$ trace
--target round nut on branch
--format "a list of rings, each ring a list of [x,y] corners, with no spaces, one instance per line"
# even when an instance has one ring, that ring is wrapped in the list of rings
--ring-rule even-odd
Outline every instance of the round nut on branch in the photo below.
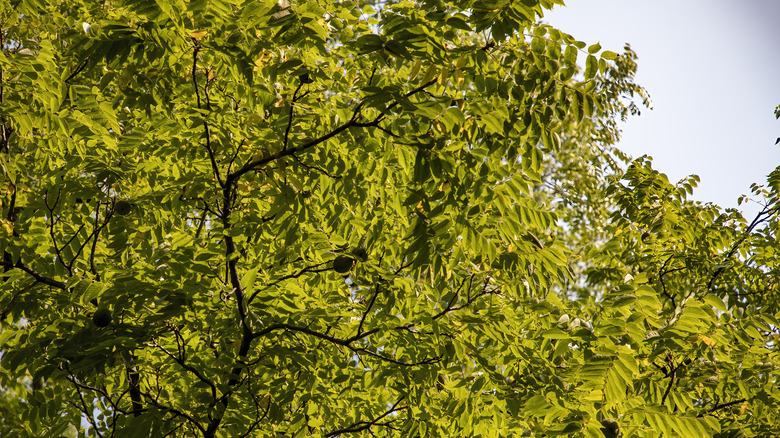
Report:
[[[333,268],[336,272],[341,273],[346,273],[350,271],[356,261],[350,257],[341,255],[336,257],[333,262]]]
[[[93,315],[92,320],[94,324],[98,327],[105,327],[110,325],[112,319],[112,315],[110,310],[106,308],[99,308]]]
[[[601,431],[604,434],[605,438],[613,438],[619,436],[619,425],[617,421],[613,418],[605,418],[600,422],[602,426]]]
[[[352,251],[352,252],[355,257],[361,261],[365,263],[368,259],[368,254],[365,248],[357,248]]]
[[[132,205],[130,202],[124,201],[120,201],[116,203],[115,207],[115,211],[118,215],[123,216],[124,216],[130,213],[132,209]]]

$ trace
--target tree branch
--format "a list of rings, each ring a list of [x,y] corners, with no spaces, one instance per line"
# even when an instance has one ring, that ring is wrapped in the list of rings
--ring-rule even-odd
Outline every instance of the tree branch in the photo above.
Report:
[[[14,294],[6,307],[0,313],[0,321],[4,321],[6,317],[11,311],[16,300],[22,293],[26,292],[32,288],[36,284],[34,282],[22,288]]]
[[[343,434],[360,432],[370,428],[373,426],[378,425],[380,420],[395,412],[407,409],[406,406],[399,408],[396,407],[407,397],[402,395],[391,407],[387,412],[369,421],[360,421],[344,428],[332,431],[325,434],[326,437],[334,437]]]
[[[103,436],[94,418],[93,410],[90,410],[85,401],[80,389],[79,384],[75,383],[75,379],[67,379],[73,384],[75,389],[77,393],[82,407],[80,409],[82,413],[82,416],[86,418],[99,438]]]
[[[209,386],[211,390],[213,399],[217,401],[216,387],[214,383],[207,379],[195,368],[187,364],[183,355],[178,357],[154,340],[152,340],[153,344],[183,368],[188,371],[195,375],[199,380]]]
[[[175,416],[183,418],[193,425],[205,435],[206,431],[196,420],[196,419],[185,413],[176,409],[162,404],[155,400],[151,395],[146,393],[141,393],[146,399],[147,403],[153,405],[159,409],[169,412]]]
[[[290,104],[290,109],[289,113],[288,120],[285,131],[283,141],[283,150],[287,150],[289,139],[289,135],[294,115],[294,108],[298,97],[297,95],[303,86],[304,85],[303,81],[300,81],[298,86],[294,92],[292,100]]]
[[[757,226],[766,221],[772,216],[780,211],[780,206],[776,206],[770,209],[771,204],[764,207],[756,216],[740,238],[735,242],[730,250],[723,258],[721,265],[724,265],[726,261],[734,255],[742,243],[747,239]],[[726,267],[722,266],[715,270],[715,271],[707,284],[706,290],[710,291],[713,284],[718,277],[725,271]]]
[[[203,123],[206,142],[205,146],[207,150],[211,164],[212,170],[220,186],[221,187],[225,187],[217,164],[214,152],[211,146],[211,136],[209,124],[204,118]],[[193,63],[191,71],[191,75],[195,90],[196,96],[196,101],[198,109],[202,109],[200,93],[197,78],[197,66],[198,54],[201,48],[201,47],[196,41],[193,50]]]
[[[669,370],[666,374],[670,379],[669,383],[665,391],[660,404],[663,406],[677,378],[676,374],[679,369],[685,362],[681,362],[675,366],[671,354],[667,354],[667,358],[668,370]]]
[[[326,335],[307,328],[278,323],[256,333],[252,333],[246,320],[245,297],[237,266],[237,250],[233,237],[226,233],[224,237],[227,266],[226,273],[234,293],[242,331],[237,364],[232,370],[230,378],[227,383],[228,388],[219,399],[217,412],[213,416],[203,437],[213,438],[222,420],[230,398],[243,370],[242,362],[249,352],[252,340],[275,330],[285,329],[304,333],[327,340],[338,345],[346,346],[355,352],[362,351],[384,360],[410,366],[416,364],[406,364],[373,352],[352,347],[351,343],[377,332],[377,329],[356,335],[348,339],[341,339]],[[232,226],[230,221],[235,185],[243,175],[275,160],[307,150],[336,136],[347,129],[356,125],[361,114],[363,103],[358,104],[349,120],[331,131],[296,147],[288,148],[247,163],[239,169],[226,175],[224,183],[219,174],[213,152],[210,146],[210,138],[207,121],[203,120],[207,136],[207,145],[213,168],[222,189],[223,196],[221,214],[224,231],[229,230]],[[193,58],[192,76],[196,89],[196,97],[200,109],[200,98],[197,86],[196,73],[197,55],[200,48],[196,42]],[[405,94],[406,98],[437,82],[432,80]],[[381,115],[365,126],[376,125],[385,116]],[[398,105],[397,100],[387,107],[387,111]],[[256,291],[249,299],[256,297]]]
[[[747,400],[745,398],[729,402],[716,404],[716,405],[701,412],[697,417],[702,417],[710,413],[733,406],[734,405],[745,402]]]
[[[268,288],[276,285],[280,283],[289,279],[298,278],[307,273],[312,273],[330,271],[332,268],[319,268],[319,267],[328,263],[328,262],[321,263],[306,267],[295,273],[286,275],[270,283],[259,288],[248,298],[247,303],[251,303],[260,292]]]
[[[357,331],[357,335],[360,335],[362,332],[363,326],[367,317],[371,310],[380,291],[378,283],[375,287],[375,292],[372,297],[366,309],[361,318]]]
[[[70,81],[74,78],[85,69],[90,59],[91,58],[87,57],[83,60],[82,60],[76,68],[63,82],[71,86]]]
[[[378,332],[380,329],[373,329],[363,333],[359,333],[347,339],[343,339],[328,335],[322,333],[305,327],[282,323],[275,323],[258,332],[254,333],[251,337],[256,338],[264,336],[274,331],[281,330],[286,330],[304,333],[330,342],[338,345],[350,347],[350,344],[356,341],[364,338]]]
[[[283,150],[247,163],[240,169],[227,176],[228,183],[239,178],[244,174],[268,163],[279,159],[283,157],[298,153],[311,148],[332,138],[351,127],[365,127],[378,126],[378,124],[385,116],[385,114],[378,115],[372,122],[357,122],[363,107],[363,103],[359,103],[353,112],[353,116],[349,120],[328,133],[316,138],[296,147]],[[406,93],[404,97],[409,97],[424,90],[435,83],[438,79],[434,79]],[[397,100],[386,107],[385,111],[389,110],[400,104]]]
[[[14,264],[14,262],[3,259],[3,267],[6,268],[13,269],[14,268],[19,269],[27,273],[40,283],[60,289],[65,291],[69,291],[65,283],[46,277],[36,272],[36,271],[22,263],[21,260]]]
[[[101,231],[107,226],[109,221],[113,215],[113,210],[107,209],[107,214],[105,219],[100,226],[97,225],[99,218],[99,208],[101,204],[99,200],[97,209],[96,207],[95,228],[93,231],[93,240],[90,252],[90,258],[89,256],[90,266],[90,270],[95,276],[98,281],[101,281],[101,277],[97,270],[95,266],[95,257],[99,236]]]

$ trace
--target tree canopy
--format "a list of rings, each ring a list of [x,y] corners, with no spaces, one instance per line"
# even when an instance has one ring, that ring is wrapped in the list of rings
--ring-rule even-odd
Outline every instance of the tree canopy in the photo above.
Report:
[[[780,167],[745,200],[763,206],[756,219],[688,199],[698,178],[672,183],[644,157],[632,161],[617,149],[618,122],[651,103],[634,79],[636,56],[628,45],[621,54],[582,42],[539,21],[560,0],[300,1],[193,0],[13,0],[0,5],[0,143],[3,268],[0,293],[0,436],[37,437],[526,436],[645,437],[671,436],[768,436],[780,422],[778,335],[778,199]]]

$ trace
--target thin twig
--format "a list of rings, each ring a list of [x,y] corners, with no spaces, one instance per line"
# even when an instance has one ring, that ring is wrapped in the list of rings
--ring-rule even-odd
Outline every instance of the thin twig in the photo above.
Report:
[[[720,267],[716,269],[707,284],[706,290],[709,291],[715,281],[726,269],[725,262],[735,254],[739,247],[751,234],[757,226],[766,221],[772,216],[780,211],[780,206],[775,206],[774,208],[770,208],[771,204],[764,207],[756,216],[740,238],[735,242],[730,250],[724,257]]]
[[[326,433],[325,436],[330,437],[338,436],[342,434],[360,432],[370,428],[375,425],[377,425],[380,420],[397,411],[407,409],[406,406],[399,408],[396,407],[406,398],[406,395],[402,396],[392,405],[390,409],[383,414],[369,421],[360,421],[341,429]]]
[[[321,266],[325,265],[329,262],[325,262],[317,264],[306,267],[295,273],[283,276],[276,280],[270,283],[259,288],[248,298],[247,303],[251,303],[260,292],[274,286],[279,284],[284,281],[295,278],[298,278],[307,273],[313,273],[324,272],[332,269],[328,267],[322,269]]]
[[[288,118],[288,122],[285,130],[283,142],[283,150],[286,150],[288,146],[289,136],[294,116],[294,108],[298,97],[297,95],[299,91],[300,91],[304,84],[301,80],[298,86],[294,92],[292,100],[290,104],[290,108]]]
[[[87,65],[90,59],[91,58],[87,57],[83,60],[82,60],[75,70],[66,78],[63,82],[71,86],[70,82],[73,78],[83,71]]]
[[[320,167],[315,165],[311,165],[303,162],[297,155],[293,154],[292,156],[298,163],[300,165],[310,170],[314,170],[319,172],[331,178],[336,179],[340,179],[343,177],[339,175],[334,175],[330,173],[324,169]]]
[[[357,334],[360,335],[362,332],[365,321],[373,306],[380,291],[379,284],[375,285],[375,292],[372,297],[365,311],[362,316],[357,330]]]
[[[670,379],[669,383],[665,391],[660,404],[663,406],[677,378],[677,372],[680,367],[685,363],[681,362],[675,367],[671,354],[667,354],[667,361],[669,368],[667,375]]]
[[[746,400],[745,398],[729,402],[717,404],[711,408],[708,408],[696,416],[698,417],[702,417],[706,415],[715,411],[727,408],[737,404],[745,402]]]

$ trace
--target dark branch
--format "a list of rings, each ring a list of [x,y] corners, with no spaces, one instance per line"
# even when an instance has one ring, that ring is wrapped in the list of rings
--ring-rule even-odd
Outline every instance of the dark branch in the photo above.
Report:
[[[676,367],[670,353],[667,357],[668,371],[665,375],[670,378],[669,383],[665,391],[661,401],[661,406],[663,406],[677,378],[677,372],[684,362],[680,362]]]
[[[363,347],[354,347],[352,344],[357,341],[367,337],[380,331],[378,328],[359,333],[349,338],[344,339],[328,335],[309,328],[283,323],[275,323],[254,334],[252,338],[262,337],[274,331],[281,330],[304,333],[309,335],[332,343],[336,345],[347,347],[352,351],[356,353],[364,353],[381,360],[387,362],[402,366],[412,367],[437,362],[439,358],[431,358],[412,363],[400,361],[391,357],[369,350]]]
[[[132,406],[132,413],[134,417],[142,416],[143,408],[140,389],[140,374],[138,371],[137,367],[126,364],[126,370],[128,381],[128,388],[130,395]]]
[[[22,293],[26,292],[32,288],[35,284],[34,282],[22,288],[14,294],[6,307],[0,313],[0,321],[4,321],[6,317],[11,311],[16,300]]]
[[[336,136],[351,127],[365,127],[378,126],[378,124],[385,116],[383,113],[370,122],[358,122],[364,103],[360,103],[355,109],[352,116],[349,120],[328,133],[316,138],[296,147],[286,149],[247,163],[242,168],[227,176],[228,184],[239,178],[244,174],[268,163],[279,159],[283,157],[298,153],[307,150]],[[404,97],[409,97],[424,90],[435,83],[436,78],[406,93]],[[401,102],[395,101],[386,107],[385,112],[399,105]]]
[[[77,393],[81,404],[81,408],[82,416],[86,417],[88,421],[91,425],[98,437],[102,438],[102,434],[99,429],[97,424],[94,419],[93,412],[87,405],[81,392],[79,384],[75,380],[71,375],[72,379],[67,379],[73,384],[75,389]]]
[[[291,324],[281,323],[275,323],[258,332],[254,333],[251,337],[256,338],[264,336],[274,331],[285,330],[304,333],[322,339],[338,345],[350,347],[350,344],[356,341],[364,338],[378,332],[380,329],[375,329],[365,332],[356,334],[356,335],[346,339],[343,339],[328,335],[322,333],[308,328],[309,327],[296,326]]]
[[[326,437],[332,437],[347,433],[356,433],[370,428],[375,425],[379,424],[379,421],[391,414],[398,411],[406,409],[407,407],[398,408],[397,406],[405,399],[405,396],[401,396],[392,406],[387,412],[369,421],[361,421],[354,423],[348,427],[332,431],[325,434]]]
[[[283,142],[283,150],[287,150],[289,139],[289,135],[293,121],[294,115],[294,108],[298,97],[298,93],[304,84],[302,80],[294,92],[292,100],[290,104],[290,109],[288,117],[288,122],[285,130]]]
[[[667,264],[671,261],[674,255],[670,255],[667,259],[663,264],[660,270],[659,275],[659,280],[661,284],[662,288],[662,293],[670,300],[672,305],[672,309],[676,308],[676,301],[673,295],[671,295],[668,291],[664,280],[664,276],[671,273],[685,269],[686,268],[678,268],[666,271]]]
[[[780,206],[776,206],[772,208],[768,205],[759,212],[745,231],[743,235],[737,240],[729,251],[724,257],[721,265],[725,265],[725,262],[734,255],[745,240],[747,240],[756,227],[769,219],[780,210]],[[726,267],[722,266],[717,268],[708,282],[706,290],[709,291],[717,278],[725,271]]]
[[[298,163],[300,165],[307,169],[317,171],[331,178],[336,179],[341,179],[342,177],[338,175],[334,175],[330,173],[324,169],[320,167],[315,165],[311,165],[303,162],[297,155],[293,154],[292,156]]]
[[[186,419],[189,423],[193,425],[205,435],[206,431],[198,422],[195,418],[183,412],[171,407],[164,405],[160,403],[154,398],[150,394],[142,393],[148,403],[162,410],[169,412],[175,416],[180,417]]]
[[[81,62],[76,68],[63,82],[69,85],[70,85],[70,81],[83,71],[86,67],[90,59],[89,56],[82,61]]]
[[[65,291],[69,291],[65,283],[46,277],[38,273],[31,268],[25,265],[19,260],[15,265],[11,262],[4,259],[3,262],[3,267],[6,268],[13,269],[14,268],[19,269],[27,273],[40,283],[60,289]]]
[[[331,270],[331,268],[321,268],[319,267],[328,263],[328,262],[322,263],[306,267],[295,273],[286,275],[266,285],[259,288],[251,295],[247,301],[247,303],[251,303],[260,292],[268,288],[276,285],[284,281],[295,278],[298,278],[307,273],[311,273],[322,272]]]
[[[183,368],[188,371],[195,375],[200,381],[204,383],[210,387],[213,399],[216,401],[217,397],[216,391],[216,387],[214,383],[204,377],[197,369],[186,363],[185,359],[183,355],[177,356],[171,352],[155,341],[153,341],[155,346],[156,346],[163,352],[172,359]]]
[[[459,295],[460,291],[466,283],[466,278],[464,278],[457,290],[455,292],[445,308],[440,312],[432,317],[433,321],[439,318],[445,314],[451,311],[453,306]],[[469,289],[471,288],[474,278],[473,274],[469,279]]]
[[[372,297],[365,311],[362,316],[358,328],[357,333],[359,336],[362,332],[365,321],[373,306],[380,291],[378,283],[375,287],[375,292]]]
[[[746,399],[741,399],[729,402],[716,404],[716,405],[712,407],[705,410],[696,416],[698,417],[702,417],[710,413],[723,409],[730,407],[737,404],[742,403],[746,401]]]
[[[204,119],[203,121],[204,131],[206,142],[205,148],[206,147],[210,160],[213,172],[221,188],[224,187],[216,160],[214,152],[211,146],[211,137],[210,128],[208,122]],[[198,109],[202,108],[199,86],[197,80],[197,66],[198,54],[200,50],[200,46],[196,41],[193,51],[193,63],[191,71],[191,75],[195,90],[196,96],[196,101]]]

